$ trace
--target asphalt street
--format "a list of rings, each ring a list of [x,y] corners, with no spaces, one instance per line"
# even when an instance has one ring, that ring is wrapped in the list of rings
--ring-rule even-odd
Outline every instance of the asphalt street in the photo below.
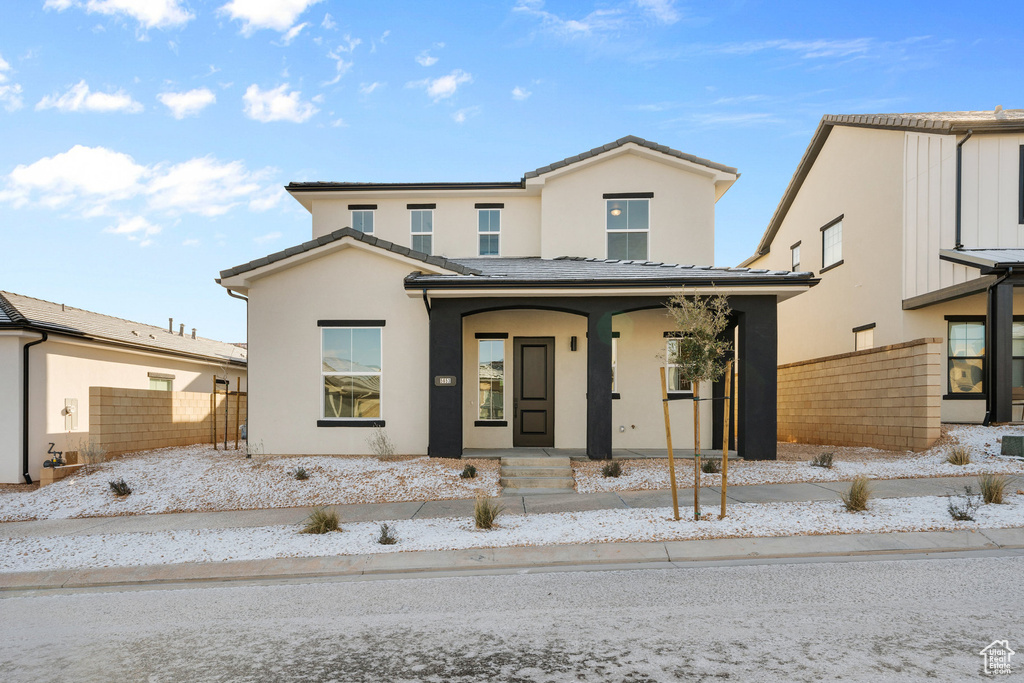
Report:
[[[980,650],[997,638],[1024,653],[1024,557],[998,557],[602,571],[224,586],[176,589],[12,595],[0,598],[0,681],[523,681],[847,681],[984,680]],[[1011,675],[1000,680],[1024,679],[1024,654]]]

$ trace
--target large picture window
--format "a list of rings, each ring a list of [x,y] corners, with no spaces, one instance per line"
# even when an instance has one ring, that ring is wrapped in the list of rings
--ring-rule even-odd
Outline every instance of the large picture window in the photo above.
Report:
[[[322,341],[322,378],[323,394],[322,417],[326,419],[379,419],[381,415],[382,343],[382,329],[378,327],[325,327],[321,329]]]
[[[480,339],[478,343],[479,415],[479,420],[504,420],[503,400],[504,396],[504,347],[505,343],[503,339]]]
[[[428,255],[432,254],[433,210],[411,210],[411,248],[415,251],[421,252]]]
[[[668,339],[666,346],[667,389],[669,393],[692,393],[692,386],[690,382],[681,380],[679,366],[672,362],[677,353],[678,347],[680,340],[676,339]]]
[[[950,394],[984,394],[985,326],[984,321],[949,321],[948,326],[948,381]]]
[[[500,243],[501,209],[479,209],[478,214],[479,256],[500,256]]]
[[[650,199],[606,199],[607,259],[648,260],[648,252]]]

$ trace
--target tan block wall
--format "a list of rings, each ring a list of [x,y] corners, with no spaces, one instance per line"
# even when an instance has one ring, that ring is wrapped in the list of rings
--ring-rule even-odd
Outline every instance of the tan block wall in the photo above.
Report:
[[[843,446],[868,446],[882,449],[919,451],[929,448],[939,436],[944,358],[941,338],[925,338],[903,343],[783,365],[778,367],[778,437],[780,441]]]
[[[213,416],[217,421],[216,432],[218,442],[223,443],[224,433],[225,395],[217,394],[215,410],[209,393],[160,391],[103,387],[89,387],[89,436],[91,440],[103,446],[109,455],[134,451],[211,442],[213,434]],[[229,445],[234,446],[236,424],[245,423],[247,416],[247,395],[243,392],[240,397],[232,393],[228,401],[228,431]],[[236,411],[236,399],[239,407]]]

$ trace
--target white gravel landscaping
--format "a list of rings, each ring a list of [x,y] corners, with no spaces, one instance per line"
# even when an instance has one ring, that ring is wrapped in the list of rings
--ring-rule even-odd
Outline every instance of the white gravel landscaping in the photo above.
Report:
[[[218,451],[208,444],[133,453],[108,461],[91,474],[78,474],[34,491],[0,490],[0,522],[36,519],[128,515],[191,511],[234,510],[319,505],[469,498],[499,494],[497,462],[491,461],[418,458],[385,461],[369,457],[340,457],[320,456],[292,457],[256,456],[248,460],[241,451]],[[111,494],[109,481],[124,478],[133,492],[122,499]],[[458,476],[466,464],[475,464],[478,473],[475,479],[463,479]],[[301,482],[290,475],[298,466],[306,469],[310,478]]]
[[[1000,437],[1005,434],[1024,435],[1024,426],[993,427],[971,426],[958,426],[948,429],[950,439],[971,449],[972,463],[965,466],[951,465],[945,461],[952,443],[946,443],[921,453],[894,454],[889,458],[878,457],[878,451],[869,448],[871,457],[863,460],[836,460],[831,469],[813,467],[806,462],[786,461],[729,461],[728,485],[774,484],[825,481],[848,481],[857,476],[865,476],[871,479],[892,479],[926,477],[974,476],[983,473],[1024,475],[1024,460],[1000,455]],[[670,484],[667,460],[634,460],[622,462],[622,475],[617,478],[601,476],[601,463],[573,462],[577,492],[584,493],[605,491],[650,490],[668,488]],[[678,461],[677,478],[680,486],[692,485],[692,461]],[[702,485],[717,486],[721,484],[721,475],[701,473]],[[820,446],[820,452],[829,451],[829,446]]]
[[[692,509],[681,508],[682,521],[672,521],[670,508],[646,509],[621,509],[527,515],[501,515],[496,528],[488,531],[475,530],[470,518],[423,519],[390,521],[400,543],[386,546],[376,543],[379,523],[342,523],[342,531],[319,535],[300,534],[298,525],[166,532],[153,532],[0,539],[0,572],[98,567],[363,554],[410,551],[634,541],[663,541],[739,537],[748,537],[1024,527],[1024,495],[1012,494],[1003,505],[982,505],[971,522],[952,521],[946,496],[872,500],[866,513],[848,513],[839,502],[815,502],[730,505],[726,520],[692,521]],[[716,507],[705,512],[718,513]]]

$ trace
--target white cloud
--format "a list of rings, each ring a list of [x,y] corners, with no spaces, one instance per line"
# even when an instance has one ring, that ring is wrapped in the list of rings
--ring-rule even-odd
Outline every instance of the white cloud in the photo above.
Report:
[[[159,94],[157,98],[160,102],[170,109],[173,116],[179,120],[189,116],[197,115],[204,108],[216,102],[216,95],[206,87],[185,92],[167,92]]]
[[[374,82],[369,84],[365,83],[360,84],[359,88],[359,92],[364,95],[368,95],[379,89],[384,87],[386,83],[378,82]]]
[[[281,44],[285,46],[289,45],[301,32],[305,28],[310,25],[308,22],[304,22],[293,27],[286,32],[282,37]]]
[[[294,25],[298,17],[309,7],[321,1],[319,0],[232,0],[218,9],[219,12],[229,14],[231,19],[243,21],[242,30],[243,35],[250,36],[256,31],[262,29],[272,29],[283,33],[289,31]]]
[[[871,50],[874,41],[868,37],[842,40],[816,40],[802,41],[783,39],[731,43],[700,49],[703,51],[720,54],[738,55],[743,56],[771,50],[794,53],[805,59],[858,56],[867,53]]]
[[[286,198],[287,194],[283,187],[277,185],[265,188],[254,196],[249,202],[248,208],[252,211],[261,212],[269,210],[277,206]]]
[[[64,112],[75,112],[88,111],[105,113],[114,112],[137,113],[143,111],[144,107],[121,89],[113,93],[92,92],[86,82],[82,80],[63,94],[59,95],[55,94],[46,96],[35,106],[36,110],[42,110],[54,108]]]
[[[243,201],[249,201],[261,191],[265,172],[249,172],[241,161],[222,163],[208,156],[172,165],[159,173],[145,188],[152,209],[173,213],[188,212],[208,216],[223,215]]]
[[[181,244],[186,247],[193,247],[202,245],[200,239],[191,238],[183,241]]]
[[[326,13],[323,20],[321,24],[322,27],[328,30],[332,30],[337,27],[337,24],[329,13]]]
[[[254,237],[253,241],[258,244],[264,244],[281,238],[283,233],[277,232],[272,232],[260,236]]]
[[[348,34],[343,35],[343,43],[339,44],[335,51],[339,53],[347,53],[351,54],[362,42],[362,40],[358,38],[353,38]]]
[[[456,69],[449,74],[435,79],[427,79],[407,83],[406,87],[415,88],[424,88],[429,96],[436,102],[450,97],[454,95],[460,85],[467,83],[472,82],[472,75],[459,69]]]
[[[480,113],[481,109],[478,105],[461,109],[452,114],[453,120],[457,123],[462,124],[468,119],[476,116]]]
[[[19,207],[28,203],[39,194],[38,202],[44,206],[57,207],[75,200],[82,200],[83,208],[101,206],[110,200],[126,199],[142,191],[142,183],[149,174],[149,169],[135,162],[130,156],[101,147],[88,147],[77,145],[66,152],[50,157],[45,157],[29,165],[19,165],[7,176],[5,189],[0,192],[0,201],[8,201]]]
[[[513,99],[519,101],[523,101],[529,98],[532,94],[532,92],[528,91],[521,87],[517,86],[511,92]]]
[[[635,0],[637,6],[652,16],[661,23],[666,24],[673,24],[679,21],[681,16],[675,5],[674,0]]]
[[[360,39],[352,39],[347,33],[344,37],[345,43],[338,46],[335,50],[329,51],[327,57],[335,61],[336,73],[335,77],[329,81],[323,82],[323,86],[333,85],[339,82],[344,75],[350,70],[353,65],[353,61],[346,61],[342,55],[345,54],[351,54],[357,46],[362,43]]]
[[[0,105],[10,112],[20,109],[23,105],[23,101],[21,96],[22,88],[20,84],[14,83],[7,84],[9,77],[7,74],[11,69],[10,65],[0,55]]]
[[[415,61],[422,66],[427,67],[431,66],[435,64],[439,61],[439,58],[430,55],[428,50],[423,50],[415,59]]]
[[[286,121],[298,123],[304,122],[320,111],[313,103],[301,101],[301,91],[294,91],[286,93],[289,84],[285,83],[271,90],[264,91],[254,84],[249,86],[243,98],[245,103],[244,112],[250,118],[261,122]]]
[[[153,244],[152,236],[161,232],[161,226],[155,225],[142,216],[135,216],[131,218],[121,217],[116,225],[110,226],[104,229],[104,232],[123,235],[132,241],[137,241],[140,247],[146,247]]]
[[[121,15],[133,18],[145,29],[154,28],[161,29],[182,26],[195,17],[185,8],[184,0],[46,0],[43,8],[62,11],[72,7],[79,7],[90,13],[97,13],[107,15]]]
[[[341,117],[330,122],[331,127],[348,127],[348,124]]]
[[[569,39],[586,36],[596,33],[603,33],[620,30],[627,24],[628,17],[622,9],[597,9],[581,19],[566,19],[556,14],[544,10],[544,0],[518,0],[512,11],[540,20],[542,30],[562,38]]]

